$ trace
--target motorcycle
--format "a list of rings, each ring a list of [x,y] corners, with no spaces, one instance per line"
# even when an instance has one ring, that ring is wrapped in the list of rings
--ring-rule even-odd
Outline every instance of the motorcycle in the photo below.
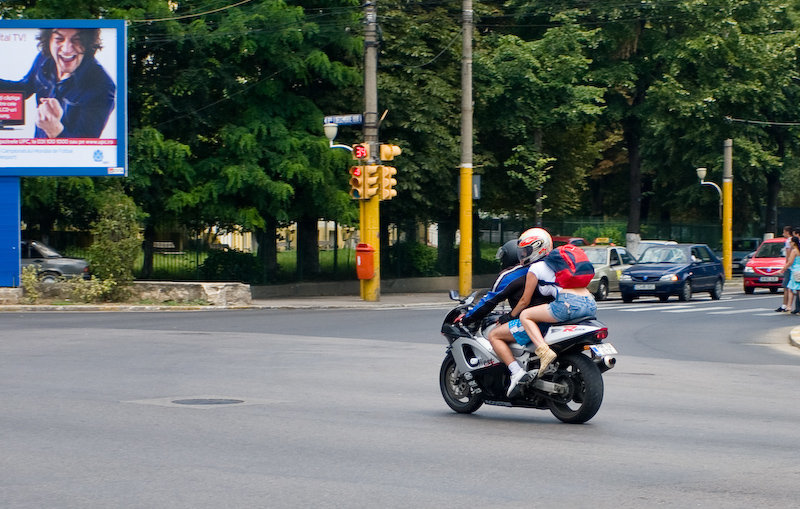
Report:
[[[557,355],[557,359],[542,373],[538,373],[539,360],[534,353],[535,346],[531,343],[523,347],[514,342],[509,345],[514,356],[523,368],[530,372],[536,370],[534,381],[525,386],[517,398],[509,399],[506,394],[510,381],[509,369],[497,356],[487,338],[490,330],[495,327],[502,313],[495,311],[484,318],[474,332],[456,319],[472,307],[477,291],[463,300],[456,291],[450,290],[450,298],[460,303],[445,316],[441,331],[448,342],[446,354],[441,366],[439,378],[441,392],[445,401],[454,412],[470,414],[476,411],[484,404],[500,406],[548,409],[559,420],[566,423],[584,423],[591,419],[600,408],[604,394],[603,373],[615,366],[617,350],[609,343],[604,342],[608,335],[608,329],[603,323],[593,318],[550,324],[542,322],[539,326],[545,340]]]

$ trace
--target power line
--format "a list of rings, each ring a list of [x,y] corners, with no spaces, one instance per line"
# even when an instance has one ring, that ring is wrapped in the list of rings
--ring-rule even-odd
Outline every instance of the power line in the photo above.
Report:
[[[218,12],[242,5],[254,0],[242,0],[240,2],[215,9],[199,13],[193,14],[188,14],[179,16],[162,18],[153,19],[135,20],[129,20],[133,23],[158,22],[176,20],[185,19],[202,16],[208,14]]]
[[[730,116],[726,116],[725,119],[730,122],[736,122],[748,124],[752,124],[770,126],[778,126],[787,127],[800,126],[800,122],[786,122],[768,121],[752,120],[735,118]]]

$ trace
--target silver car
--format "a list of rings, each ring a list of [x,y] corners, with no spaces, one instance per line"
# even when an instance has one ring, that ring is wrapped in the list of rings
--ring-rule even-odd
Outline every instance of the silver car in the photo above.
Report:
[[[57,281],[61,277],[68,278],[75,277],[90,278],[88,262],[83,259],[63,257],[61,254],[39,241],[23,240],[21,244],[21,262],[22,268],[35,264],[41,282],[50,283]]]
[[[616,246],[587,246],[582,248],[586,253],[594,267],[595,273],[594,277],[588,286],[589,291],[593,293],[597,301],[606,300],[610,291],[619,291],[619,277],[624,269],[628,268],[636,262],[635,258],[624,247]]]

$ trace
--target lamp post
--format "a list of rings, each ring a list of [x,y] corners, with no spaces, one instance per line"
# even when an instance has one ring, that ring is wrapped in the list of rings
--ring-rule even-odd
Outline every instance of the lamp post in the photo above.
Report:
[[[338,132],[338,124],[334,123],[325,123],[323,127],[325,135],[329,140],[329,148],[341,148],[346,149],[352,152],[354,150],[351,146],[339,144],[334,144],[333,142]]]
[[[707,174],[707,167],[698,167],[696,170],[697,176],[699,177],[701,185],[706,185],[711,186],[715,188],[719,194],[719,215],[720,219],[722,218],[723,200],[723,196],[722,189],[716,183],[704,180]]]
[[[714,187],[719,194],[720,198],[719,207],[722,224],[722,238],[723,266],[726,280],[732,279],[732,189],[733,185],[732,170],[732,139],[724,139],[723,164],[723,188],[715,183],[704,180],[708,170],[704,167],[697,168],[696,172],[701,185],[708,185]]]

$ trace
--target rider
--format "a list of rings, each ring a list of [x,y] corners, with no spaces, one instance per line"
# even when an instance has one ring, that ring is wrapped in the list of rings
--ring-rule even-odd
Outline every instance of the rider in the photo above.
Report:
[[[510,316],[518,318],[497,327],[490,332],[489,339],[498,357],[506,363],[511,373],[511,380],[507,395],[514,398],[519,392],[519,384],[531,382],[534,377],[523,369],[515,359],[508,345],[512,340],[523,346],[531,342],[536,346],[535,353],[540,360],[539,374],[543,372],[557,356],[544,340],[543,336],[536,322],[554,322],[574,319],[584,316],[593,316],[596,311],[596,303],[587,288],[567,289],[555,285],[555,272],[542,260],[552,249],[552,240],[548,232],[541,228],[532,228],[523,233],[519,240],[519,247],[524,250],[522,259],[531,264],[528,269],[524,293],[512,311]],[[537,288],[543,294],[554,298],[554,302],[528,307]]]
[[[520,259],[520,251],[518,247],[518,239],[512,239],[500,247],[495,257],[500,261],[502,269],[491,289],[481,298],[479,302],[463,315],[455,320],[471,328],[477,324],[495,308],[500,303],[507,299],[512,308],[517,304],[524,292],[526,275],[528,270],[528,263],[522,263]],[[534,294],[533,301],[538,304],[548,302],[552,299],[543,296],[537,288]],[[510,314],[504,314],[500,319],[500,323],[507,323],[510,318]]]

